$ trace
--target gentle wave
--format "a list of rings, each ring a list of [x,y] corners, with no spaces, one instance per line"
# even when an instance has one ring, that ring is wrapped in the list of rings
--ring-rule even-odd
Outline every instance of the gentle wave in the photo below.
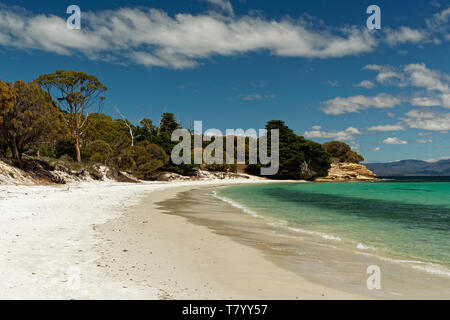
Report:
[[[213,191],[213,195],[217,198],[229,204],[234,207],[239,209],[246,213],[251,215],[256,218],[263,218],[255,212],[242,205],[227,198],[217,195],[216,191]]]
[[[288,227],[288,223],[283,220],[276,220],[278,221],[268,222],[269,225],[276,227],[284,227],[290,230],[295,232],[309,234],[313,235],[317,235],[327,240],[338,241],[343,240],[339,237],[319,232],[305,230],[300,228]],[[252,215],[253,217],[262,219],[265,218],[255,212],[240,204],[228,198],[217,195],[216,191],[213,191],[213,195],[217,198],[243,211],[248,214]]]
[[[366,245],[362,243],[357,243],[356,248],[363,254],[377,257],[378,258],[387,261],[400,264],[406,264],[415,269],[423,271],[432,274],[450,277],[450,270],[446,269],[442,266],[421,261],[415,260],[404,260],[392,258],[376,254],[370,254],[366,252],[369,250],[374,250],[375,248]],[[277,219],[276,221],[269,221],[268,224],[274,227],[285,228],[294,232],[318,236],[326,240],[335,241],[343,241],[340,237],[319,232],[307,230],[296,227],[289,227],[288,222],[284,220]],[[213,195],[218,199],[225,202],[247,214],[249,214],[255,218],[264,219],[264,217],[243,205],[228,198],[217,195],[216,191],[213,191]],[[361,251],[367,251],[364,253]]]

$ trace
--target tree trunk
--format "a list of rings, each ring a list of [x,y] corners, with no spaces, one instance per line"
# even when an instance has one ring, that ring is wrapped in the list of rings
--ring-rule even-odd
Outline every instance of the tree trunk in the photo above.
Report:
[[[81,163],[81,156],[79,144],[79,140],[78,136],[76,136],[75,141],[75,146],[76,152],[77,162]]]
[[[21,158],[21,154],[20,154],[15,141],[14,140],[11,144],[11,148],[12,156],[14,159],[20,160]]]

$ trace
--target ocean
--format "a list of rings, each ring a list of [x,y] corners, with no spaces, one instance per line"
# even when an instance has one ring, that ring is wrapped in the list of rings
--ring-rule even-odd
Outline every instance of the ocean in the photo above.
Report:
[[[217,191],[217,197],[252,215],[265,218],[281,227],[296,231],[300,234],[312,234],[332,242],[345,244],[363,252],[368,252],[400,261],[411,262],[417,268],[422,268],[428,272],[450,277],[450,178],[393,178],[378,182],[332,183],[301,183],[279,184],[245,185],[227,187]]]

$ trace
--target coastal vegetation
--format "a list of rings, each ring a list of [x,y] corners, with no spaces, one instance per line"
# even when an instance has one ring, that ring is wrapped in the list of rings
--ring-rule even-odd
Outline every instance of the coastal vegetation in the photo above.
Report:
[[[259,175],[262,164],[248,164],[249,145],[253,138],[245,137],[247,163],[195,165],[173,163],[170,156],[178,141],[172,141],[172,132],[182,127],[172,113],[163,113],[157,123],[145,117],[137,123],[133,123],[125,118],[117,108],[116,118],[98,111],[105,100],[104,94],[107,89],[96,77],[82,72],[59,70],[53,73],[39,76],[35,81],[28,83],[19,80],[12,83],[7,83],[0,80],[0,157],[10,158],[17,162],[30,161],[57,161],[68,166],[89,168],[96,164],[101,164],[131,174],[140,179],[152,179],[154,172],[159,171],[173,172],[181,175],[194,175],[199,168],[210,171],[235,172],[242,169],[251,174]],[[363,157],[354,152],[347,144],[335,141],[322,145],[297,135],[282,120],[273,120],[266,123],[268,144],[271,143],[271,129],[279,129],[279,170],[277,174],[268,178],[277,179],[303,179],[310,180],[326,176],[333,161],[357,163],[363,161]],[[203,141],[202,148],[206,149],[214,141]],[[236,153],[238,137],[234,137],[235,153]],[[197,133],[190,131],[193,139]]]
[[[323,144],[324,149],[330,154],[331,158],[334,163],[342,163],[344,162],[349,163],[359,163],[364,161],[364,157],[356,152],[352,151],[349,145],[343,142],[337,141],[332,141]]]

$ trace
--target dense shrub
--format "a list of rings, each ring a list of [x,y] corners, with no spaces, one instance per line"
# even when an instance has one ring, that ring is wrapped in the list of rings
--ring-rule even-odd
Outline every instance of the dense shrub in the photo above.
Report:
[[[97,140],[90,143],[85,147],[84,152],[85,156],[89,159],[90,162],[99,163],[104,163],[108,160],[112,153],[112,149],[109,144],[102,140]]]
[[[334,162],[341,162],[358,163],[364,161],[363,157],[357,153],[351,150],[351,147],[347,144],[343,142],[337,141],[332,141],[323,144],[324,149],[329,153],[332,158]]]
[[[128,147],[122,151],[117,159],[117,165],[122,170],[130,172],[137,177],[141,179],[145,179],[149,178],[151,173],[162,167],[168,162],[169,158],[164,150],[158,146],[147,141],[142,141],[133,146]]]

